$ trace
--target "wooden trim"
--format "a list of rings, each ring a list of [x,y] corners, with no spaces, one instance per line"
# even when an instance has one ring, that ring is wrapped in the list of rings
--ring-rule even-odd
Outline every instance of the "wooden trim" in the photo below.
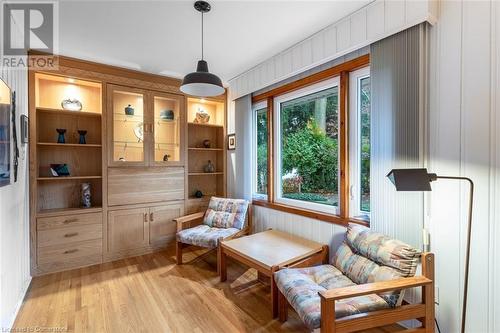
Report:
[[[339,147],[340,167],[340,191],[339,195],[340,203],[339,201],[340,216],[347,219],[349,216],[349,164],[349,141],[348,137],[349,129],[348,119],[349,121],[348,98],[349,73],[345,71],[340,72],[339,115],[339,138],[340,143]]]
[[[370,54],[364,55],[336,66],[332,67],[309,76],[273,89],[269,91],[252,97],[252,103],[254,103],[265,100],[270,97],[273,97],[279,95],[311,85],[338,75],[344,71],[353,71],[357,69],[368,65],[370,61]]]
[[[422,297],[422,301],[426,306],[425,318],[423,318],[422,326],[428,329],[434,330],[435,306],[434,308],[435,296],[435,288],[434,284],[428,285],[423,287]],[[434,253],[422,253],[422,275],[431,280],[434,281]]]
[[[267,182],[268,201],[274,202],[274,97],[271,96],[267,98],[267,110],[268,124],[267,128],[268,134],[268,161],[267,165],[268,169]]]
[[[355,223],[367,227],[371,226],[370,225],[369,221],[362,220],[353,218],[344,218],[339,215],[329,214],[324,213],[317,211],[309,210],[294,206],[285,205],[280,203],[270,202],[263,199],[253,199],[252,203],[253,205],[281,211],[289,213],[319,220],[325,222],[336,224],[343,226],[347,226],[348,223]]]
[[[414,277],[403,278],[392,280],[355,285],[347,287],[337,288],[318,292],[321,298],[335,300],[339,300],[347,298],[362,296],[377,293],[381,293],[389,291],[425,286],[433,284],[433,281],[424,276],[418,276]]]
[[[98,63],[86,60],[79,59],[61,55],[54,55],[34,50],[28,50],[28,56],[53,56],[57,57],[58,63],[59,66],[77,68],[85,71],[96,72],[109,75],[118,76],[124,76],[128,78],[174,86],[180,87],[182,80],[180,79],[168,77],[156,74],[152,74],[116,66]]]
[[[321,329],[321,332],[331,332],[340,333],[355,332],[361,330],[388,325],[396,322],[418,318],[425,314],[425,306],[422,304],[412,304],[392,309],[382,310],[345,317],[334,321],[335,323],[335,331],[330,331]]]
[[[296,207],[273,202],[270,202],[262,200],[253,200],[252,205],[264,207],[302,216],[319,220],[332,223],[341,225],[346,226],[348,221],[340,216],[331,214],[328,214],[320,212]]]

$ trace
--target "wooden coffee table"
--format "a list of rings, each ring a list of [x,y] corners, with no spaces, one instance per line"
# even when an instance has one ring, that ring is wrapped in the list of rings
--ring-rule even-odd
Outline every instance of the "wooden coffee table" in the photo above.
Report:
[[[271,297],[273,318],[277,317],[278,309],[277,301],[278,291],[274,279],[274,273],[279,270],[286,267],[307,267],[328,262],[328,246],[283,232],[275,230],[269,230],[254,234],[244,237],[221,242],[219,255],[220,265],[220,282],[227,281],[227,274],[226,257],[230,257],[250,267],[254,268],[260,273],[270,278],[271,284]]]

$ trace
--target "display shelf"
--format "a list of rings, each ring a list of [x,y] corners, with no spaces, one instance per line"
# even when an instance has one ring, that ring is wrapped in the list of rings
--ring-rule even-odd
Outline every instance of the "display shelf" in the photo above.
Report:
[[[63,143],[58,143],[42,142],[38,142],[37,144],[38,146],[57,147],[73,147],[92,148],[102,148],[102,145],[100,144],[83,144]]]
[[[96,112],[78,111],[70,111],[62,109],[58,109],[41,107],[37,107],[36,110],[40,113],[45,113],[63,115],[79,116],[94,117],[101,117],[101,113]]]
[[[85,208],[80,207],[70,208],[47,209],[44,209],[37,212],[37,217],[42,217],[61,216],[78,214],[93,213],[97,213],[102,212],[102,207],[100,206],[95,206],[97,207]]]
[[[204,127],[210,127],[221,128],[225,127],[223,125],[208,123],[200,123],[188,122],[189,125]]]
[[[222,175],[225,173],[221,172],[213,172],[209,173],[203,172],[189,172],[188,175],[191,176],[211,176]]]
[[[188,150],[191,151],[209,152],[216,151],[222,151],[225,149],[221,148],[203,148],[193,147],[189,147]]]
[[[101,176],[58,176],[56,177],[38,177],[37,180],[40,181],[60,181],[65,180],[63,181],[70,180],[81,180],[96,179],[100,179],[103,177]]]

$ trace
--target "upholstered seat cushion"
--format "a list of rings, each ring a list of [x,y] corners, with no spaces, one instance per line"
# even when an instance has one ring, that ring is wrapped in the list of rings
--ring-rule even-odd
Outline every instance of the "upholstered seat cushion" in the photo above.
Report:
[[[275,280],[278,288],[298,314],[304,323],[311,329],[315,329],[320,327],[321,315],[319,291],[327,290],[355,285],[352,281],[336,268],[330,265],[323,265],[308,268],[290,269],[284,269],[275,273]],[[336,318],[387,308],[390,306],[384,299],[376,294],[364,296],[351,298],[342,300],[335,302],[335,306]]]
[[[207,225],[202,224],[191,228],[180,231],[177,234],[177,241],[187,244],[189,244],[207,248],[214,248],[218,246],[218,239],[222,237],[225,238],[233,235],[240,231],[239,229],[235,228],[221,228],[211,227]]]
[[[245,225],[245,218],[248,207],[248,201],[241,199],[235,199],[212,197],[210,201],[204,217],[203,224],[213,227],[222,228],[236,228],[241,230]]]

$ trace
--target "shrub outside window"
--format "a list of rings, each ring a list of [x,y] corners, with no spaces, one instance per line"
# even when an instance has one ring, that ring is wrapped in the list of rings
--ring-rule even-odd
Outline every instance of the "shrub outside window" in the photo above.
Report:
[[[371,148],[371,132],[370,128],[371,124],[371,96],[369,68],[367,67],[362,69],[355,71],[350,74],[350,121],[351,125],[350,130],[350,176],[351,180],[350,195],[351,217],[360,218],[365,220],[369,219],[370,211],[370,170]]]
[[[275,136],[276,140],[275,149],[276,163],[275,176],[276,202],[336,214],[338,213],[339,201],[339,79],[334,78],[275,98]]]
[[[254,197],[261,198],[267,197],[268,177],[268,121],[267,108],[265,103],[260,103],[255,105],[254,106],[253,114],[254,130],[254,141],[253,153],[254,157],[253,176],[254,174],[253,187]]]

